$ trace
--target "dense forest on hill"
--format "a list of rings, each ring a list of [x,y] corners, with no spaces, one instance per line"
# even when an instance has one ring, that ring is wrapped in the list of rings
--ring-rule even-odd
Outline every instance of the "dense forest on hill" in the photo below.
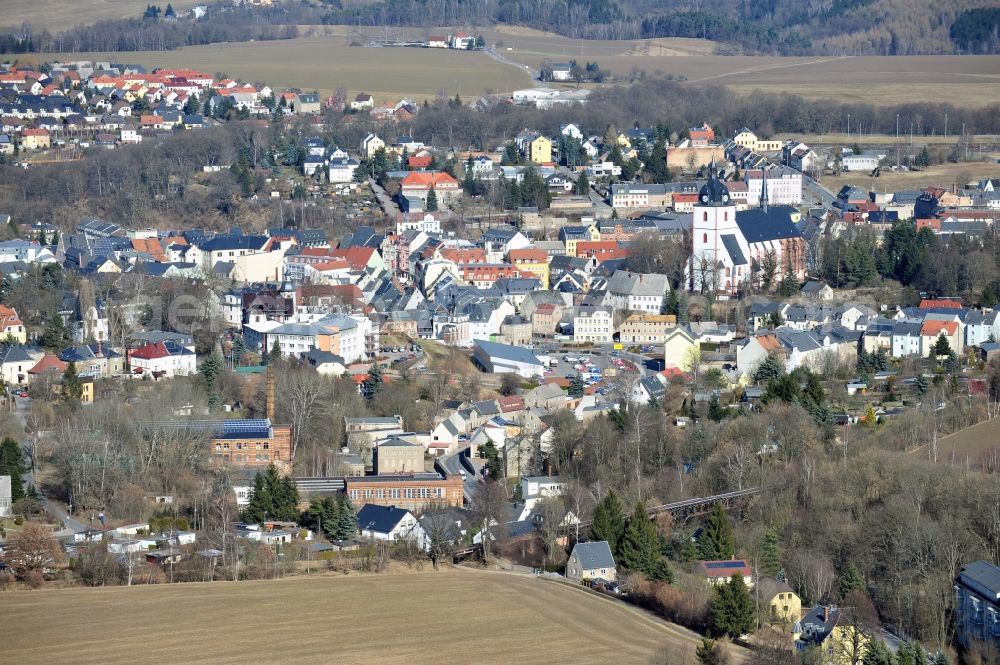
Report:
[[[58,34],[32,32],[29,25],[0,31],[0,52],[167,50],[188,45],[291,37],[297,25],[356,25],[360,27],[405,26],[413,27],[515,25],[551,31],[573,38],[602,39],[628,39],[670,37],[702,38],[717,41],[724,54],[913,55],[917,54],[1000,53],[1000,13],[993,0],[956,0],[946,3],[921,0],[718,0],[711,3],[697,0],[347,0],[290,0],[267,7],[234,7],[228,3],[213,4],[206,16],[196,20],[181,16],[168,21],[156,15],[107,21],[95,25],[70,27]]]

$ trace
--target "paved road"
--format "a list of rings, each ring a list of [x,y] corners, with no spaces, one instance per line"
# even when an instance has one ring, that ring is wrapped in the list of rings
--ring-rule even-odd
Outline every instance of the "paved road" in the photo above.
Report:
[[[29,470],[23,476],[25,486],[34,485],[40,497],[45,510],[69,530],[75,532],[84,531],[91,527],[69,516],[68,512],[57,502],[51,501],[42,493],[42,489],[34,479],[33,470]],[[26,417],[30,403],[30,399],[15,397],[15,409],[13,413],[23,429],[26,429]],[[24,454],[31,462],[31,468],[33,469],[35,462],[30,456],[30,448],[24,448]]]
[[[802,178],[804,191],[810,195],[824,207],[832,207],[832,203],[836,199],[835,194],[831,192],[813,179],[803,174]]]
[[[514,67],[529,74],[533,87],[542,87],[542,83],[540,80],[540,71],[523,64],[514,61],[497,52],[493,47],[487,47],[482,51],[490,57],[498,62]]]

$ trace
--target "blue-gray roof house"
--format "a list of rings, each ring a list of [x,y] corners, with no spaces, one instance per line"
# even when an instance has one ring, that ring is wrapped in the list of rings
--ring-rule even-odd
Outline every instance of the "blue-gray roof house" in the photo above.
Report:
[[[597,542],[577,543],[574,547],[566,566],[566,578],[578,581],[585,579],[602,579],[608,581],[615,581],[616,575],[616,565],[608,543],[604,541],[595,541]]]

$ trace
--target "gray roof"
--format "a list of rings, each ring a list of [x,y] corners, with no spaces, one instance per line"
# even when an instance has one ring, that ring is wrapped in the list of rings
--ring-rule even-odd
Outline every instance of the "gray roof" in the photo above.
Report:
[[[360,529],[375,532],[389,534],[410,512],[400,508],[365,504],[357,514],[357,523]]]
[[[483,340],[474,340],[474,344],[490,357],[521,363],[540,366],[541,362],[530,350],[520,347],[490,342]]]
[[[596,541],[598,542],[578,543],[574,546],[573,554],[577,556],[583,569],[614,568],[615,564],[609,545],[606,541]]]
[[[962,567],[958,579],[966,586],[992,601],[1000,600],[1000,568],[985,561],[980,560]]]
[[[723,244],[735,266],[747,265],[748,262],[742,252],[735,234],[725,234],[721,236]]]

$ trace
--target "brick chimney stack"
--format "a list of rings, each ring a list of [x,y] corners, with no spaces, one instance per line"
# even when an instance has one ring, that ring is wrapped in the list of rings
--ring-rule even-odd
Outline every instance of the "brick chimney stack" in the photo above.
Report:
[[[273,365],[269,364],[266,370],[266,414],[268,419],[273,423],[275,420],[275,415],[276,411],[275,406],[275,382],[273,370]]]

